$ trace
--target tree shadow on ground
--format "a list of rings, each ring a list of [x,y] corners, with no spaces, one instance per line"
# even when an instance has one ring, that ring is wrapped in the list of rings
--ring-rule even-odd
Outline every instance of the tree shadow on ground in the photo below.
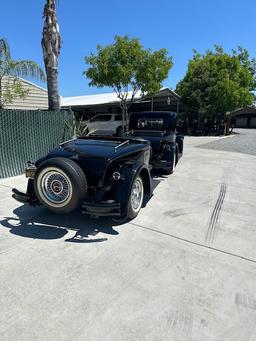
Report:
[[[98,219],[82,214],[79,210],[66,215],[60,215],[53,213],[42,206],[35,208],[30,207],[27,205],[23,205],[13,210],[13,216],[7,217],[0,221],[0,225],[8,229],[10,233],[22,237],[27,238],[47,240],[61,239],[70,231],[74,231],[74,236],[65,240],[65,242],[74,243],[90,243],[103,242],[109,240],[105,237],[95,238],[98,234],[109,235],[118,235],[119,233],[113,227],[124,223],[124,220],[117,223],[110,218],[98,218]],[[161,178],[157,175],[153,175],[152,180],[153,189],[155,189],[164,178]],[[145,199],[144,207],[150,199],[150,198],[151,197]]]

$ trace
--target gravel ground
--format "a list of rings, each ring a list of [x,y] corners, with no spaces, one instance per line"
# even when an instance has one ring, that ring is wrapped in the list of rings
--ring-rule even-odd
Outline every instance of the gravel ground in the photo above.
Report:
[[[222,138],[219,140],[211,142],[198,146],[200,148],[212,149],[217,150],[235,152],[247,154],[256,155],[256,129],[234,129],[234,135],[231,136],[226,138]]]

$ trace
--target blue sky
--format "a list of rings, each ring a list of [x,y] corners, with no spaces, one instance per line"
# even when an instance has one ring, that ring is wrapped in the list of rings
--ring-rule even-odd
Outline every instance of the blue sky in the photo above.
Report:
[[[148,0],[131,0],[127,1],[113,0],[100,1],[80,0],[59,0],[58,15],[63,42],[59,64],[59,74],[60,92],[62,96],[71,96],[105,92],[109,92],[106,88],[100,89],[90,88],[87,80],[82,74],[86,67],[84,60],[84,56],[94,52],[97,44],[105,45],[111,43],[115,34],[123,35],[127,33],[132,37],[138,37],[144,46],[153,50],[165,47],[174,59],[174,66],[163,85],[174,88],[179,80],[184,76],[189,58],[191,58],[193,48],[201,52],[217,44],[222,45],[225,50],[229,51],[239,45],[247,48],[252,56],[256,56],[256,26],[255,22],[256,4],[255,0],[245,0],[241,1],[233,0],[181,0],[177,1],[167,0],[152,1]],[[14,59],[33,59],[43,66],[41,46],[41,34],[43,22],[42,15],[44,0],[13,0],[11,1],[1,1],[1,14],[0,37],[4,37],[9,41]]]

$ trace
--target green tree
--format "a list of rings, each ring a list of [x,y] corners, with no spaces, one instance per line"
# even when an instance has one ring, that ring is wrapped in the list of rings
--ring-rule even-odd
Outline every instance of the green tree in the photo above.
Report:
[[[256,64],[254,59],[251,59],[247,50],[240,47],[236,50],[232,50],[231,54],[224,52],[223,48],[219,46],[215,46],[213,51],[207,50],[204,55],[194,51],[193,59],[188,62],[188,69],[184,78],[178,84],[176,89],[177,93],[181,96],[184,104],[189,108],[187,110],[198,114],[200,118],[213,118],[219,115],[223,115],[229,111],[252,104],[254,100],[254,96],[253,92],[256,86]]]
[[[48,98],[49,106],[49,110],[60,110],[60,101],[58,85],[58,58],[60,53],[61,43],[61,38],[57,19],[56,8],[56,0],[47,0],[44,9],[44,25],[42,37],[42,45],[45,67],[47,76]]]
[[[11,55],[10,48],[7,41],[3,37],[0,41],[0,110],[4,104],[11,104],[15,98],[24,98],[28,95],[28,91],[23,87],[22,83],[19,78],[20,77],[26,78],[28,77],[45,81],[45,76],[43,71],[37,63],[33,61],[27,60],[12,60]],[[5,83],[3,81],[5,77]]]
[[[151,95],[160,90],[163,79],[167,78],[169,71],[173,65],[172,58],[167,56],[166,48],[154,52],[149,49],[144,49],[138,39],[132,39],[125,35],[124,37],[120,36],[115,36],[115,43],[104,47],[97,45],[97,53],[86,57],[85,60],[89,67],[84,73],[90,81],[89,85],[101,88],[105,86],[113,88],[120,100],[120,104],[122,109],[123,121],[123,133],[124,131],[124,125],[127,126],[128,114],[128,110],[133,102],[135,97],[138,92]]]

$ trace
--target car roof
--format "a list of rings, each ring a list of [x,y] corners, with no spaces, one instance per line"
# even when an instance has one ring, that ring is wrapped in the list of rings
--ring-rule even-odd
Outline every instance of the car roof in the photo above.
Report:
[[[152,116],[159,115],[159,114],[166,115],[171,115],[175,116],[177,115],[176,112],[168,111],[145,111],[141,112],[135,112],[131,113],[131,115],[144,116],[145,116],[145,114]]]

